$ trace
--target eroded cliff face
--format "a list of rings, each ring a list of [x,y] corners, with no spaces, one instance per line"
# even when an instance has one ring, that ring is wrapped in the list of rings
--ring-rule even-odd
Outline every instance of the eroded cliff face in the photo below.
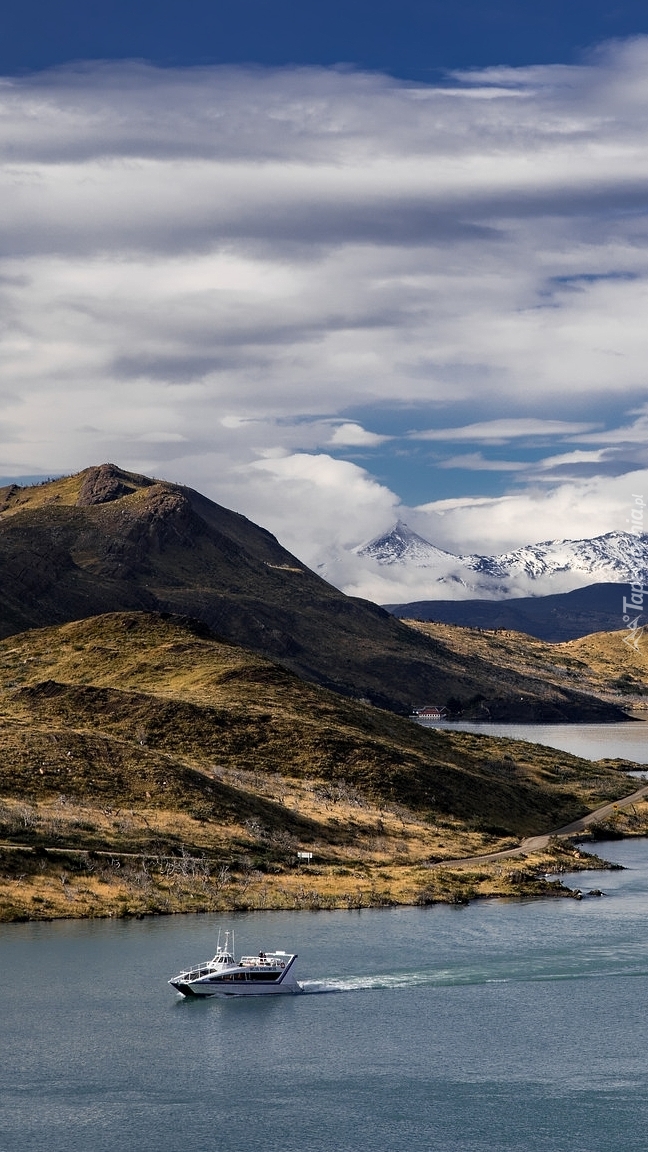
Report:
[[[123,496],[131,495],[139,488],[149,486],[154,482],[145,477],[136,476],[130,477],[112,464],[106,464],[95,467],[91,467],[81,474],[83,478],[76,503],[80,507],[109,503]]]

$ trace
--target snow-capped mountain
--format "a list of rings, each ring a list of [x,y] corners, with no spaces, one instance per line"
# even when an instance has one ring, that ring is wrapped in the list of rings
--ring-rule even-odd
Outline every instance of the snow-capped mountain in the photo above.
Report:
[[[357,555],[370,557],[381,564],[403,563],[420,567],[436,567],[446,562],[453,563],[459,559],[454,555],[438,548],[409,528],[403,521],[399,520],[390,531],[353,550]]]
[[[467,567],[474,571],[502,578],[523,574],[533,579],[555,573],[581,573],[591,578],[590,582],[623,582],[644,579],[648,562],[648,536],[638,536],[623,532],[611,532],[593,539],[548,541],[519,548],[493,557],[469,556],[462,558]]]
[[[419,588],[418,597],[434,599],[448,597],[482,596],[495,599],[511,596],[538,595],[567,590],[598,582],[628,583],[648,580],[648,534],[637,536],[631,533],[613,532],[590,539],[549,541],[528,545],[497,555],[455,555],[440,549],[399,521],[391,531],[354,550],[376,572],[376,564],[383,570],[385,582],[394,590],[401,584],[404,598],[409,597],[414,584]]]

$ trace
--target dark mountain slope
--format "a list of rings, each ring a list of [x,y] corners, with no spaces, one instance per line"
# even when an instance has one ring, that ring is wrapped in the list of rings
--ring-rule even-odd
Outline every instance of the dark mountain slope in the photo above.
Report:
[[[187,488],[125,472],[105,464],[70,477],[29,488],[10,487],[0,490],[0,636],[113,611],[168,611],[201,619],[217,634],[282,663],[303,678],[396,711],[452,696],[485,701],[493,718],[613,720],[623,716],[619,709],[568,689],[557,689],[533,678],[520,676],[513,685],[501,685],[497,667],[477,658],[467,663],[443,643],[410,630],[378,606],[345,596],[302,565],[266,531]]]
[[[387,610],[397,617],[452,624],[473,628],[506,629],[526,634],[550,642],[561,642],[579,638],[592,633],[618,630],[623,625],[622,598],[629,595],[628,584],[599,583],[566,593],[509,599],[499,601],[472,599],[460,601],[438,600],[386,605]]]

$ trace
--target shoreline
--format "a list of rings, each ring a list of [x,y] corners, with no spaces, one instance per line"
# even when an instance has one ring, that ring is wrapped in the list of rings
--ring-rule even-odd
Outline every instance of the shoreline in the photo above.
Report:
[[[244,856],[215,859],[189,852],[184,844],[179,855],[60,845],[0,843],[0,923],[70,919],[121,918],[171,914],[268,910],[315,910],[446,904],[464,905],[475,899],[573,897],[579,894],[552,877],[565,873],[613,869],[614,865],[584,851],[575,843],[593,845],[599,840],[648,836],[648,782],[637,790],[600,805],[557,830],[516,841],[500,839],[498,848],[464,856],[430,856],[430,847],[407,833],[420,833],[422,825],[406,825],[411,815],[402,810],[394,820],[401,827],[388,855],[369,857],[357,849],[342,854],[339,848],[313,863],[299,863],[298,859],[271,862]]]
[[[333,868],[304,867],[296,873],[258,877],[241,886],[234,881],[229,890],[207,891],[204,884],[186,884],[179,890],[171,884],[165,889],[137,893],[116,882],[104,895],[104,899],[93,906],[79,899],[78,878],[69,872],[63,884],[60,877],[40,873],[40,891],[52,890],[48,881],[59,881],[63,891],[55,906],[46,896],[32,895],[28,907],[23,876],[23,899],[0,907],[0,923],[50,922],[63,919],[142,919],[151,916],[261,911],[295,911],[356,910],[373,908],[432,906],[442,904],[465,906],[477,900],[566,898],[579,899],[603,895],[598,888],[587,892],[565,886],[560,875],[618,870],[623,866],[601,858],[591,851],[581,851],[577,844],[595,846],[595,839],[553,841],[547,849],[480,865],[478,858],[461,868],[440,862],[422,867],[363,869],[363,875],[350,875],[343,887]],[[612,839],[648,839],[647,830],[623,833]],[[58,857],[65,857],[66,849],[58,849]],[[516,866],[507,868],[508,859]],[[77,849],[77,856],[88,855]]]

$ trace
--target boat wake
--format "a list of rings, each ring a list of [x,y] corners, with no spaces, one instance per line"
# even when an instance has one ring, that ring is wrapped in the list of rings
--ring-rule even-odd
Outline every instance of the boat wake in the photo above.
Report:
[[[455,986],[559,981],[595,978],[603,976],[628,977],[648,975],[648,950],[644,948],[613,949],[599,948],[573,956],[528,957],[517,962],[510,960],[486,966],[466,966],[395,973],[371,974],[300,982],[301,991],[312,995],[423,987],[450,987]]]
[[[318,981],[310,980],[300,982],[301,990],[307,994],[327,994],[351,992],[408,988],[426,986],[447,986],[463,984],[494,982],[506,982],[489,978],[482,973],[460,973],[456,971],[439,970],[391,974],[370,975],[342,978],[335,978]]]

